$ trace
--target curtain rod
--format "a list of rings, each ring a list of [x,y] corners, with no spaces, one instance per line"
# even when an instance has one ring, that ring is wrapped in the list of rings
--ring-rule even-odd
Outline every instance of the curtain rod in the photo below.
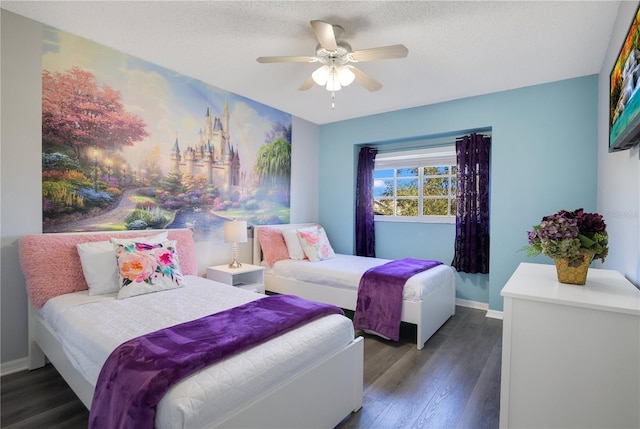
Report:
[[[472,133],[491,136],[491,129],[485,129],[470,130],[453,134],[442,135],[429,137],[430,136],[422,136],[411,138],[392,141],[378,142],[371,142],[373,143],[362,145],[377,150],[378,153],[393,152],[413,149],[432,148],[455,145],[456,139]]]

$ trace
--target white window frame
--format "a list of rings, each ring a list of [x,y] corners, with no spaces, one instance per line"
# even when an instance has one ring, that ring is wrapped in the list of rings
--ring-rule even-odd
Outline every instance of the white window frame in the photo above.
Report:
[[[448,177],[451,178],[453,175],[451,167],[457,164],[456,160],[455,145],[449,146],[416,150],[392,152],[377,154],[375,161],[375,170],[382,170],[406,168],[418,168],[418,205],[421,209],[423,205],[423,199],[424,167],[449,166],[450,168]],[[455,215],[447,216],[435,216],[418,214],[418,216],[374,215],[374,221],[379,222],[411,222],[455,224]],[[451,201],[457,197],[450,194],[448,198],[450,207]],[[398,196],[394,196],[394,206]],[[394,180],[397,180],[396,174],[394,171]]]

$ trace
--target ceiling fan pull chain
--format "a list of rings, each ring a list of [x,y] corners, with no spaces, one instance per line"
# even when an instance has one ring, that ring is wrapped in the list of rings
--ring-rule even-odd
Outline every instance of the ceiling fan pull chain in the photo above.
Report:
[[[331,108],[334,109],[335,109],[335,101],[334,103],[335,97],[335,92],[332,92],[331,95]]]

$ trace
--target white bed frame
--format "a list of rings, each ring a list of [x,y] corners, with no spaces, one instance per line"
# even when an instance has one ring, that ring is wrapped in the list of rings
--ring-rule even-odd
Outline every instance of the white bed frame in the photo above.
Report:
[[[236,410],[224,420],[215,424],[215,427],[236,428],[307,428],[334,427],[353,412],[357,411],[362,407],[363,393],[363,366],[364,342],[362,337],[358,337],[342,349],[282,381]],[[47,323],[42,319],[34,308],[29,306],[29,369],[44,367],[46,359],[51,362],[86,407],[90,409],[94,391],[94,387],[75,369],[64,353],[61,343],[57,335]]]
[[[452,284],[438,289],[420,301],[403,301],[401,319],[405,322],[417,325],[417,350],[422,350],[426,341],[455,313],[455,283]],[[291,294],[315,301],[332,304],[347,310],[355,311],[357,300],[357,290],[337,287],[323,284],[307,282],[271,275],[266,271],[265,276],[265,290],[281,294]],[[304,223],[306,224],[291,224],[254,226],[253,265],[262,265],[262,250],[258,238],[260,228],[268,227],[272,228],[283,229],[308,227],[315,224]]]
[[[251,401],[216,426],[228,428],[332,428],[349,415],[362,407],[363,389],[363,337],[358,337],[344,348],[276,385]],[[66,356],[56,334],[42,319],[33,308],[29,316],[30,345],[30,370],[45,366],[45,356],[51,362],[86,407],[90,409],[94,390],[93,386],[77,372]]]

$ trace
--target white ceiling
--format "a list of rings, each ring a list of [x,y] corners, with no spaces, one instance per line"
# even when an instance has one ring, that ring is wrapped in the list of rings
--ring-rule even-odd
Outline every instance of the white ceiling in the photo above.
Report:
[[[1,1],[2,8],[100,43],[276,108],[317,124],[325,123],[570,78],[599,73],[621,1],[280,1]],[[316,18],[345,28],[344,38],[355,50],[403,43],[409,50],[408,58],[361,63],[357,66],[385,85],[380,91],[372,93],[354,84],[336,93],[336,108],[330,109],[330,92],[318,86],[303,92],[297,89],[318,65],[303,63],[258,64],[257,56],[294,55],[314,55],[317,41],[308,23]]]

